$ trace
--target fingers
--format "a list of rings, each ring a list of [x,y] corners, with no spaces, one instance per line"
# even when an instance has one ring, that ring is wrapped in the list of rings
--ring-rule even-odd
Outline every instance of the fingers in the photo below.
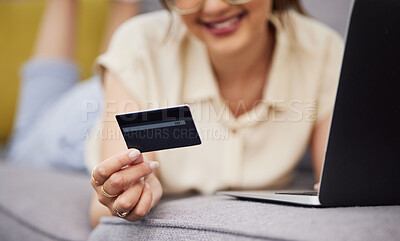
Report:
[[[153,184],[150,174],[159,167],[159,163],[154,161],[144,161],[143,155],[137,149],[131,149],[111,157],[104,161],[95,168],[92,173],[91,183],[97,193],[98,201],[107,207],[113,215],[132,221],[140,220],[148,213],[152,206],[154,200],[153,193],[149,185],[144,183],[144,179],[148,180]],[[156,194],[159,190],[156,187]],[[156,199],[160,195],[155,195]],[[162,188],[160,192],[162,193]]]
[[[153,172],[159,166],[158,162],[153,161],[149,162],[145,162],[132,166],[130,166],[112,174],[104,183],[103,186],[104,191],[111,195],[116,195],[129,188],[131,184],[137,182],[141,178],[146,176]]]
[[[139,200],[138,201],[136,205],[125,218],[126,219],[130,221],[137,221],[143,219],[149,212],[150,211],[153,198],[153,195],[147,183],[146,183]]]
[[[315,191],[319,191],[320,183],[319,181],[318,183],[314,184],[313,188]]]
[[[139,200],[144,188],[144,182],[142,178],[141,180],[137,182],[130,187],[120,195],[118,197],[113,203],[113,207],[119,211],[120,213],[129,212],[136,206]]]
[[[130,149],[107,159],[101,163],[93,170],[92,175],[92,185],[97,186],[103,185],[104,182],[114,173],[118,171],[128,165],[138,164],[143,162],[143,155],[136,149]]]
[[[121,214],[128,214],[124,218],[130,221],[137,221],[143,219],[147,215],[150,210],[153,199],[153,195],[147,183],[145,185],[143,181],[139,181],[133,185],[116,199],[113,204],[114,214],[116,216],[121,216]]]

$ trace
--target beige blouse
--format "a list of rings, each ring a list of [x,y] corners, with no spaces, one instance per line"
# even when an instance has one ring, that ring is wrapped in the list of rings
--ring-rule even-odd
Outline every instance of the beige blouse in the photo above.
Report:
[[[310,141],[310,136],[315,125],[329,116],[333,108],[343,51],[342,39],[334,32],[315,20],[290,11],[283,25],[275,15],[270,20],[276,29],[276,45],[273,56],[273,61],[264,92],[262,101],[253,109],[236,119],[222,99],[209,60],[205,46],[191,34],[177,16],[171,16],[165,10],[136,17],[123,25],[116,33],[107,52],[98,58],[98,64],[103,66],[115,74],[143,109],[188,104],[191,108],[194,119],[203,143],[199,146],[161,151],[155,153],[160,163],[159,174],[165,193],[179,193],[192,190],[208,193],[228,188],[243,189],[268,188],[282,186],[288,182],[295,167]],[[92,162],[97,160],[99,150],[92,144],[87,153]],[[290,23],[294,31],[290,31]]]

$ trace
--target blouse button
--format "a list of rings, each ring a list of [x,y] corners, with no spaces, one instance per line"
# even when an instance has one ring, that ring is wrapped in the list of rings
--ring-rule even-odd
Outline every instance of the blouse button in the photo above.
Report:
[[[232,131],[231,132],[234,134],[236,134],[237,130],[238,129],[234,128],[230,130]]]

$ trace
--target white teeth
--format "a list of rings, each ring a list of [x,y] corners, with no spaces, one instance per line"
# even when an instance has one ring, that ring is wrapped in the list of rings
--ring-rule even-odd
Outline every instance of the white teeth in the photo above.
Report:
[[[220,23],[211,24],[209,25],[213,28],[220,29],[226,28],[235,23],[240,20],[239,19],[236,15],[236,17],[232,18]]]

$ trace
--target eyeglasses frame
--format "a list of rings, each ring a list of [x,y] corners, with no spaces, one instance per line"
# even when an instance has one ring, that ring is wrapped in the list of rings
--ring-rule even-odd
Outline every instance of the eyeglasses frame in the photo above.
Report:
[[[168,8],[172,11],[179,15],[186,15],[195,13],[201,10],[204,6],[206,0],[202,0],[200,5],[194,9],[182,10],[178,8],[173,4],[173,0],[166,0],[165,2]],[[228,4],[233,5],[239,5],[247,3],[253,1],[251,0],[244,0],[237,2],[236,1],[234,2],[231,0],[221,0]]]

